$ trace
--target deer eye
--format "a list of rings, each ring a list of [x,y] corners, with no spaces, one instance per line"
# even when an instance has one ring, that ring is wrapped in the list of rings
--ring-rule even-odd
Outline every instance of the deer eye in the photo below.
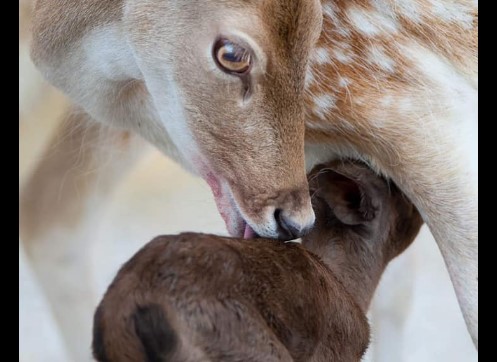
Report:
[[[216,41],[213,48],[213,56],[219,68],[227,73],[237,75],[244,75],[250,70],[252,62],[251,52],[244,47],[227,39],[221,38]]]

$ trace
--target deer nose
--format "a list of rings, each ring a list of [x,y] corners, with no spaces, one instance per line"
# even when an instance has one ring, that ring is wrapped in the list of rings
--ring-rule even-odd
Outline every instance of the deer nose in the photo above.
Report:
[[[278,239],[283,240],[291,240],[299,238],[305,235],[309,232],[312,227],[314,223],[314,219],[304,222],[300,222],[292,218],[287,215],[280,209],[276,209],[274,213],[274,217],[276,221],[278,228],[277,232],[278,234]]]

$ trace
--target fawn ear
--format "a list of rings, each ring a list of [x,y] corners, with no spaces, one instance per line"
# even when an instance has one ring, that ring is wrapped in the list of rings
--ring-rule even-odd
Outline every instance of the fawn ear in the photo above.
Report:
[[[143,349],[148,361],[169,361],[178,348],[179,338],[167,317],[163,307],[156,304],[150,304],[145,306],[138,306],[132,317],[133,317],[135,328],[135,333],[142,343]]]
[[[340,163],[338,164],[330,164],[320,168],[314,174],[310,182],[311,190],[314,194],[313,197],[317,197],[323,200],[328,206],[339,221],[347,225],[357,225],[372,221],[376,217],[380,204],[380,191],[378,188],[378,181],[383,181],[367,167],[358,163],[354,163],[346,164]]]

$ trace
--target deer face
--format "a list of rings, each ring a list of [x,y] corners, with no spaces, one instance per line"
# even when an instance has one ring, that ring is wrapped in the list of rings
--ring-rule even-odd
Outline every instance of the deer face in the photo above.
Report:
[[[419,231],[423,222],[417,209],[392,182],[386,180],[361,162],[339,160],[316,166],[309,175],[310,192],[313,196],[313,203],[316,214],[316,224],[312,231],[303,238],[302,242],[305,247],[319,255],[332,271],[343,283],[362,309],[366,312],[377,284],[387,264],[395,257],[401,253],[412,243]]]
[[[205,179],[211,187],[219,209],[232,235],[249,237],[256,233],[262,236],[290,239],[299,236],[314,223],[314,217],[307,189],[304,160],[304,77],[310,52],[320,33],[322,16],[319,1],[288,0],[284,1],[199,1],[194,9],[185,12],[184,6],[192,7],[191,1],[169,1],[143,0],[127,4],[124,21],[137,62],[161,120],[170,137],[191,167]]]

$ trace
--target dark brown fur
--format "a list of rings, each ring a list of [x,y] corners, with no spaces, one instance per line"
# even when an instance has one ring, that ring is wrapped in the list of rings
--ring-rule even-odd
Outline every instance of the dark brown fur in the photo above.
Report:
[[[303,241],[303,245],[264,239],[244,240],[192,233],[156,237],[124,265],[109,288],[95,314],[93,347],[95,358],[102,361],[360,361],[369,343],[369,327],[365,313],[381,274],[389,261],[404,250],[414,239],[422,223],[416,210],[397,189],[359,163],[332,163],[318,168],[310,175],[311,191],[318,222],[313,230]]]

